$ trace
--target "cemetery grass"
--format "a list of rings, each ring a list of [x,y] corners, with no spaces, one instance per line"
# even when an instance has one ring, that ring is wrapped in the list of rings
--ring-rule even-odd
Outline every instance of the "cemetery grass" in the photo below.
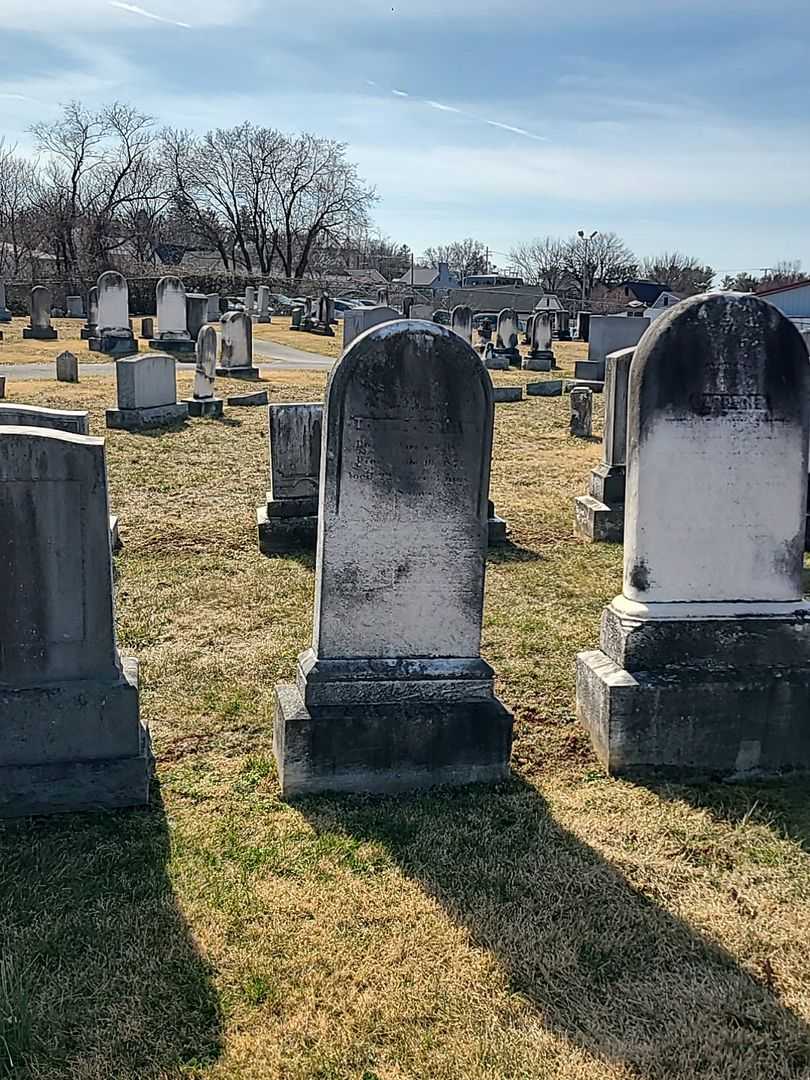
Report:
[[[80,332],[85,323],[85,319],[52,318],[52,326],[58,333],[58,339],[48,341],[23,339],[22,332],[29,324],[28,317],[14,317],[11,323],[0,323],[3,340],[0,344],[0,375],[3,375],[3,364],[46,363],[55,362],[55,358],[63,351],[69,351],[75,354],[81,363],[100,362],[109,362],[111,358],[105,355],[88,351],[88,342],[80,338]],[[135,337],[140,351],[147,351],[148,343]],[[140,320],[136,318],[134,322],[136,336],[140,328]]]
[[[253,333],[257,340],[274,342],[307,352],[312,352],[329,357],[338,358],[342,352],[343,330],[343,321],[339,320],[334,328],[335,336],[329,337],[302,331],[290,330],[291,318],[283,316],[273,316],[271,324],[254,324]]]
[[[568,438],[566,398],[497,405],[493,496],[514,543],[489,557],[483,652],[498,674],[498,692],[517,717],[513,780],[498,786],[384,799],[323,798],[281,803],[271,751],[272,685],[292,676],[296,653],[309,643],[314,563],[309,555],[266,560],[258,554],[252,517],[266,490],[265,412],[231,409],[223,422],[202,421],[152,434],[107,433],[112,508],[120,514],[124,551],[116,558],[119,641],[123,652],[141,659],[142,710],[152,726],[158,778],[151,810],[0,824],[0,1076],[41,1080],[163,1077],[316,1080],[655,1080],[805,1078],[810,1074],[810,940],[810,801],[804,786],[649,788],[608,780],[574,721],[574,655],[597,642],[600,609],[621,586],[621,549],[574,540],[572,502],[599,456],[599,445]],[[103,434],[103,409],[115,396],[111,382],[10,384],[9,400],[91,410],[93,433]],[[266,383],[274,400],[321,400],[325,375],[284,371]],[[495,374],[496,383],[527,381],[524,374]]]

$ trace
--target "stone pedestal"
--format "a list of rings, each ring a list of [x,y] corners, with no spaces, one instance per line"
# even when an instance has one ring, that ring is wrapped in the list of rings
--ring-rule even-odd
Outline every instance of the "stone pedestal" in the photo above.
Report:
[[[166,336],[159,336],[149,340],[149,346],[151,350],[158,352],[164,352],[171,355],[180,356],[184,355],[189,357],[189,362],[194,361],[195,347],[195,342],[189,338],[185,338]]]
[[[552,350],[546,350],[530,351],[523,361],[523,368],[526,370],[548,372],[554,368],[554,354]]]
[[[138,345],[132,334],[122,332],[114,334],[107,334],[89,339],[88,345],[89,351],[98,352],[114,357],[125,357],[137,354],[138,350]]]
[[[500,545],[507,542],[507,525],[506,521],[497,515],[493,500],[488,500],[488,546],[491,547]]]
[[[286,500],[273,500],[272,493],[268,492],[268,504],[258,507],[256,513],[259,551],[265,555],[273,555],[299,549],[313,549],[316,541],[318,518],[318,496],[308,499]]]
[[[53,327],[24,327],[22,333],[23,338],[27,340],[45,340],[49,341],[58,339],[58,333]]]
[[[510,354],[502,351],[495,350],[490,343],[485,346],[483,357],[485,367],[489,370],[508,370],[510,366]]]
[[[118,407],[106,411],[106,426],[112,429],[136,430],[167,425],[187,419],[188,407],[186,403],[176,401],[175,359],[160,353],[120,360],[116,365],[116,374]]]
[[[577,382],[597,383],[603,384],[605,372],[605,365],[604,361],[575,361],[575,368],[574,377]]]
[[[194,417],[221,418],[223,414],[224,403],[222,398],[213,397],[206,399],[187,399],[184,403],[187,407],[189,416]]]
[[[135,431],[150,428],[165,426],[185,420],[189,414],[188,406],[184,401],[171,404],[151,407],[124,409],[111,409],[106,411],[106,426],[111,429]]]

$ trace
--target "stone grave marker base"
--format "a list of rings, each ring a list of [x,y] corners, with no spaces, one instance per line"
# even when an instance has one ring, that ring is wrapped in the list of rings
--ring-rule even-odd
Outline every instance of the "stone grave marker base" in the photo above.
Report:
[[[190,339],[164,339],[159,337],[149,339],[149,350],[167,353],[171,355],[184,354],[189,354],[194,355],[196,346],[196,342]]]
[[[221,377],[239,379],[253,381],[258,381],[260,376],[259,368],[251,366],[237,367],[233,368],[217,367],[215,370],[215,375]]]
[[[23,338],[27,340],[56,340],[58,336],[58,332],[54,328],[30,327],[24,327],[22,334]]]
[[[188,416],[188,407],[185,401],[148,408],[118,409],[110,409],[106,411],[106,426],[111,429],[134,431],[149,428],[158,427],[186,420]]]
[[[314,550],[317,533],[318,515],[318,498],[303,499],[273,500],[268,496],[268,504],[257,507],[256,515],[259,551],[266,556],[298,549]]]
[[[188,408],[188,416],[197,417],[222,418],[223,410],[224,403],[222,398],[195,399],[191,398],[183,402]]]
[[[549,372],[555,367],[554,358],[554,353],[550,350],[537,350],[529,353],[523,360],[523,369],[532,371]]]
[[[88,345],[89,351],[97,352],[116,357],[130,356],[139,353],[138,344],[133,337],[115,337],[103,335],[105,336],[95,336],[88,339]]]

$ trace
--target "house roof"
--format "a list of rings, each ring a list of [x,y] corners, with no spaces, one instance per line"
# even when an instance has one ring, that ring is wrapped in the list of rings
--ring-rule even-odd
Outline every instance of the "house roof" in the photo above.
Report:
[[[755,294],[761,296],[775,294],[794,290],[810,286],[810,278],[805,278],[795,282],[755,289]]]
[[[666,284],[645,280],[629,280],[621,283],[626,293],[632,293],[635,299],[643,303],[647,306],[652,306],[662,292],[667,291],[668,287]]]
[[[395,279],[395,284],[413,284],[416,286],[431,286],[438,276],[438,272],[436,268],[432,267],[421,267],[417,266],[413,268],[413,272],[409,270],[399,278]]]

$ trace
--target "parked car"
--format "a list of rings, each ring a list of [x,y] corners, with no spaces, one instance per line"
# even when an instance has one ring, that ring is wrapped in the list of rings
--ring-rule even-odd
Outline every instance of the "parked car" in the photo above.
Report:
[[[335,318],[341,319],[346,310],[356,310],[362,306],[355,301],[342,298],[336,298],[334,302]]]

